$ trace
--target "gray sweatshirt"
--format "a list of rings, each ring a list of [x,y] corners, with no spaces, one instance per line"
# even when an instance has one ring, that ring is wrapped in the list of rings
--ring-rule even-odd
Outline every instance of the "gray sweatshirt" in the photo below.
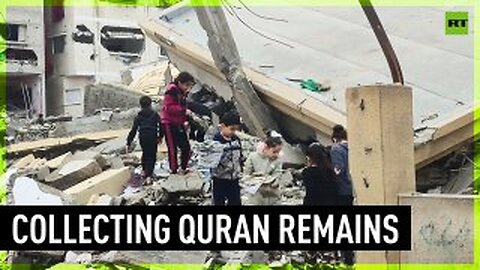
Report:
[[[268,158],[257,152],[252,152],[249,156],[246,161],[244,169],[244,176],[251,176],[254,174],[259,174],[265,176],[272,176],[276,177],[282,175],[282,165],[281,161],[277,160],[272,160]]]

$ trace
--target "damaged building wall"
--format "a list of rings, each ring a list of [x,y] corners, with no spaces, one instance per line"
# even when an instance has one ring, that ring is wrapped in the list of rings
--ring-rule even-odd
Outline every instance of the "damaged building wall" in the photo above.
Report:
[[[44,42],[43,7],[8,7],[5,28],[5,36],[1,36],[0,40],[5,40],[7,46],[0,54],[4,54],[7,62],[7,77],[12,79],[9,83],[7,92],[15,91],[13,97],[24,96],[23,92],[27,93],[28,99],[20,102],[27,103],[30,110],[30,116],[45,112],[45,78],[44,74],[45,68]],[[9,108],[13,110],[18,108]]]
[[[159,60],[159,46],[146,38],[136,23],[137,19],[155,15],[162,9],[146,7],[112,7],[107,9],[99,7],[64,7],[64,17],[53,23],[52,8],[46,10],[46,22],[48,26],[48,33],[50,49],[48,51],[52,60],[52,68],[48,81],[48,88],[58,94],[50,96],[48,104],[53,107],[48,113],[67,114],[77,117],[83,116],[84,112],[85,87],[90,84],[109,83],[122,83],[122,75],[129,70],[142,65],[153,63]]]
[[[85,88],[85,102],[84,100],[85,107],[84,111],[85,115],[90,115],[95,113],[98,109],[103,108],[117,108],[125,110],[138,107],[138,101],[142,93],[134,91],[122,86],[118,85],[98,84],[100,85],[90,85]]]

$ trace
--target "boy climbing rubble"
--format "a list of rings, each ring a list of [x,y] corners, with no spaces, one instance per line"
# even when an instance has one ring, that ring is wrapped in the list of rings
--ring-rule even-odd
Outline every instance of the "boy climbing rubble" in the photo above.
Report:
[[[163,131],[160,122],[160,118],[158,113],[154,111],[151,105],[152,101],[150,97],[146,96],[142,96],[140,99],[141,110],[135,118],[132,128],[127,137],[127,153],[130,148],[133,140],[138,130],[139,136],[139,140],[142,150],[142,156],[141,160],[143,172],[143,176],[145,179],[145,184],[150,184],[152,179],[151,179],[156,161],[157,151],[157,145],[161,142],[163,135]]]

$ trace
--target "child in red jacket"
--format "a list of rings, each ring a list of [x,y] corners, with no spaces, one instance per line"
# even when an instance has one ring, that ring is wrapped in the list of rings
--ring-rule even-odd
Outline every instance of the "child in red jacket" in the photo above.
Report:
[[[183,174],[187,172],[187,167],[191,154],[191,150],[187,134],[188,122],[188,116],[190,112],[187,108],[186,101],[186,97],[189,90],[194,84],[194,80],[193,76],[186,72],[181,72],[176,78],[173,83],[168,84],[164,97],[163,106],[161,112],[161,121],[163,126],[168,152],[169,165],[171,173],[175,174],[178,172],[177,149],[179,148],[181,152],[181,159],[180,170],[179,172]]]

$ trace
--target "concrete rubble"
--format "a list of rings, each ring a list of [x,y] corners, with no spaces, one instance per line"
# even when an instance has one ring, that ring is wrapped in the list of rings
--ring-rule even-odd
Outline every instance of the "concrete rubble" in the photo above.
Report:
[[[45,182],[51,186],[61,190],[64,190],[77,184],[83,181],[100,173],[102,170],[96,161],[92,159],[88,160],[74,160],[67,163],[61,168],[56,170],[46,177]]]
[[[16,205],[112,205],[120,206],[141,205],[212,205],[211,178],[210,171],[219,162],[224,146],[213,141],[214,126],[218,123],[218,116],[214,111],[204,142],[191,141],[193,155],[188,166],[193,171],[186,175],[171,175],[169,171],[166,146],[163,142],[158,147],[157,162],[154,169],[154,180],[152,185],[131,186],[131,180],[141,172],[141,149],[135,142],[129,151],[125,148],[126,132],[119,133],[114,136],[96,135],[89,135],[88,143],[78,147],[69,140],[64,143],[70,147],[58,147],[58,143],[52,142],[50,147],[39,152],[34,149],[42,146],[28,146],[19,150],[9,163],[10,180],[8,180],[9,203]],[[305,156],[302,150],[305,145],[285,144],[280,158],[284,165],[284,172],[278,178],[258,177],[246,177],[241,180],[242,205],[302,205],[305,191],[299,178],[301,170],[305,163]],[[129,251],[85,252],[70,251],[56,254],[53,261],[58,262],[90,264],[100,262],[116,264],[126,263],[130,264],[171,262],[172,258],[179,262],[203,263],[207,255],[206,251],[185,252],[179,251]],[[439,160],[434,167],[426,167],[417,173],[417,179],[428,179],[429,181],[421,181],[420,188],[424,192],[449,193],[468,193],[473,183],[467,179],[472,179],[473,166],[464,159],[459,164],[462,155],[455,155]],[[57,135],[69,136],[81,133],[83,126],[94,126],[94,130],[110,129],[120,119],[119,128],[128,130],[138,110],[121,111],[103,107],[97,114],[67,122],[57,123]],[[280,266],[286,263],[322,262],[327,263],[336,262],[338,255],[330,252],[312,254],[298,251],[289,251],[277,255],[272,266]],[[267,258],[271,255],[261,251],[227,251],[223,255],[229,263],[262,263],[273,260]],[[260,139],[245,133],[240,133],[245,158],[256,149]],[[33,254],[22,254],[30,260],[39,254],[50,256],[44,250]],[[216,107],[210,100],[206,104],[210,109]],[[436,179],[433,175],[439,175]]]

